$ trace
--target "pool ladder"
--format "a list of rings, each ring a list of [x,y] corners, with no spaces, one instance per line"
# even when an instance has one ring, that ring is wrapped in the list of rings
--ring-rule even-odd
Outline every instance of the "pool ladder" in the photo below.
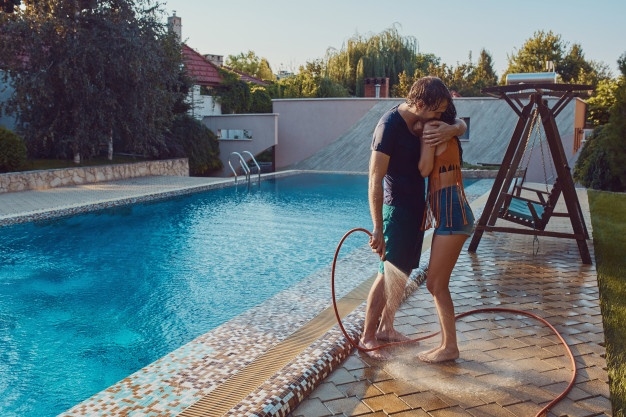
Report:
[[[251,169],[249,164],[240,153],[236,152],[231,152],[229,158],[228,163],[235,177],[235,184],[239,183],[238,182],[238,176],[236,170],[233,166],[231,160],[231,156],[236,156],[243,171],[249,186],[251,182]],[[257,170],[257,180],[260,185],[260,178],[261,170],[259,165],[253,155],[248,151],[243,151],[242,153],[248,156],[253,163]]]

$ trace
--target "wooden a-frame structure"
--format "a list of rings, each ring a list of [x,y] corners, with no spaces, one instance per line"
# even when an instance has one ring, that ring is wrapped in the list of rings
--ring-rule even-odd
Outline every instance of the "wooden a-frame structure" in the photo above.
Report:
[[[480,219],[477,224],[468,249],[471,252],[475,252],[484,232],[500,232],[576,239],[583,264],[592,264],[587,242],[589,236],[559,132],[556,125],[555,118],[559,113],[574,97],[588,94],[592,87],[587,85],[540,83],[524,83],[486,88],[482,91],[492,96],[505,100],[519,116],[519,118]],[[498,218],[509,219],[503,214],[508,214],[512,196],[510,191],[512,182],[519,172],[519,166],[526,147],[526,142],[531,129],[531,113],[536,110],[540,115],[551,157],[557,175],[550,198],[552,206],[547,206],[548,201],[527,202],[518,207],[528,207],[528,211],[516,217],[529,222],[526,228],[503,227],[495,225]],[[544,230],[550,216],[570,217],[573,233],[568,233]],[[555,213],[552,208],[562,193],[568,213]],[[540,208],[546,205],[547,210],[542,213],[541,222],[533,222],[533,218],[539,221],[539,216],[532,207]],[[544,96],[557,97],[556,101],[551,108]],[[541,227],[532,226],[541,223]],[[521,100],[528,100],[527,105]]]

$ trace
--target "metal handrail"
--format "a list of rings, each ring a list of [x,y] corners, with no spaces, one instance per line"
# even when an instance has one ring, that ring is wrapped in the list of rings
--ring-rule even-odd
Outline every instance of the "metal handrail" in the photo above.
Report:
[[[245,174],[247,180],[249,185],[250,181],[250,169],[248,165],[242,156],[242,155],[237,152],[232,152],[229,156],[228,163],[235,177],[235,184],[239,183],[238,182],[238,176],[236,171],[232,165],[230,157],[234,155],[235,155],[239,158],[239,162]]]
[[[261,169],[259,165],[253,155],[248,151],[244,151],[241,153],[248,155],[250,158],[254,163],[257,169],[258,179],[259,185],[260,183],[260,179]]]

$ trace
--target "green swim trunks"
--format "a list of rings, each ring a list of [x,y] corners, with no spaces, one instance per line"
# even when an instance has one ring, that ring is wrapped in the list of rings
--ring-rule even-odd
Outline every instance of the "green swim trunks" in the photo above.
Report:
[[[421,229],[422,219],[422,215],[415,209],[407,209],[402,207],[383,205],[382,213],[383,215],[383,231],[386,249],[385,256],[388,261],[404,272],[409,275],[411,271],[419,266],[422,248],[424,233]],[[380,261],[379,272],[384,274],[384,262]]]

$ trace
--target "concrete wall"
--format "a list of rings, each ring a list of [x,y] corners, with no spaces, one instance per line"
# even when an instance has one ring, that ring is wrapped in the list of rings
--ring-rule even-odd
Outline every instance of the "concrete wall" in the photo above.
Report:
[[[280,106],[279,129],[279,142],[276,148],[277,162],[277,169],[289,169],[367,172],[372,134],[375,126],[381,116],[394,105],[401,103],[402,99],[380,99],[368,102],[357,99],[346,99],[337,102],[324,100],[285,100],[275,103],[275,109]],[[475,98],[454,98],[458,116],[469,119],[469,134],[467,140],[462,140],[464,161],[476,165],[481,163],[500,164],[503,158],[518,120],[518,114],[502,99],[479,97]],[[556,116],[556,122],[570,167],[574,165],[576,157],[574,140],[579,124],[584,123],[584,101],[575,98]],[[550,166],[551,159],[544,139],[544,157],[542,158],[539,139],[536,143],[528,164],[527,180],[534,182],[552,182],[554,173]],[[351,122],[340,116],[350,113]],[[550,106],[554,105],[555,99],[549,98]]]
[[[236,170],[240,167],[239,162],[236,156],[231,156],[231,152],[237,152],[241,154],[245,151],[250,152],[254,156],[278,144],[278,114],[237,114],[233,115],[220,115],[204,117],[202,122],[219,137],[220,158],[223,165],[223,169],[215,175],[225,177],[234,175],[229,166],[229,159]],[[238,138],[234,138],[231,132],[230,139],[224,134],[221,133],[227,131],[245,131],[245,134]]]
[[[178,176],[189,176],[188,159],[181,159],[163,160],[101,166],[79,167],[59,169],[18,172],[0,174],[0,193],[9,192],[46,189],[64,186],[69,186],[147,176],[169,175]]]
[[[200,94],[201,88],[199,85],[193,85],[191,90],[188,95],[191,106],[189,113],[198,120],[202,120],[206,116],[221,115],[221,104],[216,101],[213,96],[203,95]]]
[[[273,111],[279,115],[278,128],[278,143],[275,156],[276,170],[280,170],[290,166],[311,156],[336,140],[344,134],[376,104],[382,100],[374,98],[331,98],[327,99],[295,99],[273,100]]]
[[[459,117],[466,117],[470,119],[469,137],[467,141],[463,141],[463,160],[473,164],[488,163],[499,164],[503,158],[519,118],[518,114],[503,100],[492,98],[455,98],[455,103]],[[584,118],[586,105],[581,99],[575,98],[567,104],[557,116],[555,120],[561,139],[566,157],[571,169],[575,163],[577,154],[576,140],[579,130],[584,127]],[[525,156],[521,164],[528,167],[526,179],[532,182],[553,182],[555,175],[555,171],[542,127],[539,133],[535,132],[530,136],[528,146],[529,156]],[[549,107],[553,107],[556,102],[556,98],[548,98]]]

